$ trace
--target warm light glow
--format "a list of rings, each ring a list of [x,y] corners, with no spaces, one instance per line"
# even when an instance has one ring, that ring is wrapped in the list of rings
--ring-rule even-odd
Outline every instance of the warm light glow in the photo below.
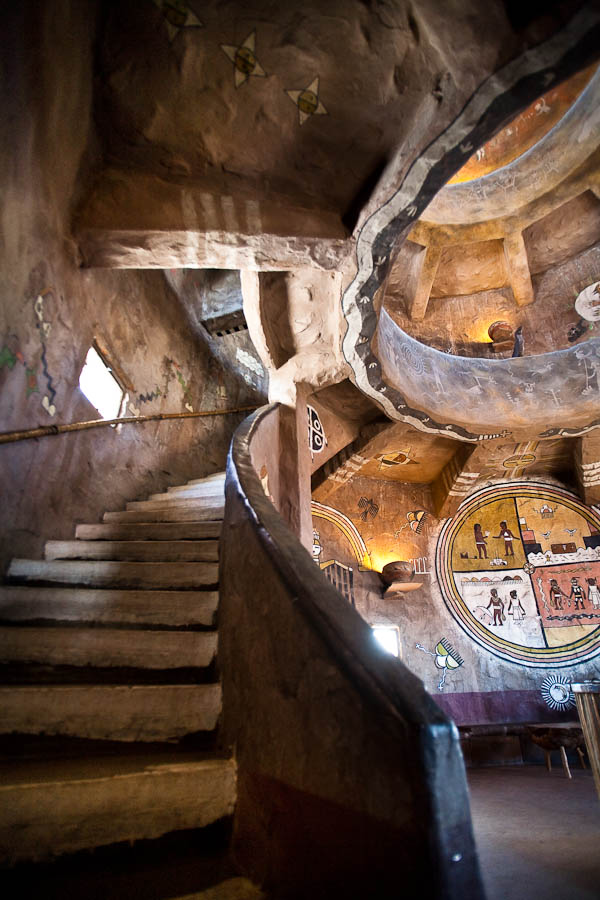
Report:
[[[389,552],[373,550],[370,551],[372,569],[380,573],[386,564],[400,560],[411,560],[416,554],[414,547],[410,547],[399,545]]]
[[[488,323],[489,324],[477,323],[474,328],[472,335],[474,341],[480,343],[492,343],[492,340],[488,332],[488,330],[492,322]]]

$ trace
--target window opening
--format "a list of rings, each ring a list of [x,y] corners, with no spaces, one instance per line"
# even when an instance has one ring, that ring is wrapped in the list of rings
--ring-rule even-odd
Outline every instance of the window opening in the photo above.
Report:
[[[85,362],[79,377],[79,387],[89,401],[97,410],[103,419],[112,419],[120,417],[123,413],[127,399],[125,391],[119,380],[116,378],[112,369],[94,344],[88,351]]]
[[[400,656],[400,648],[399,629],[395,626],[372,626],[373,634],[376,640],[384,650],[399,658]]]

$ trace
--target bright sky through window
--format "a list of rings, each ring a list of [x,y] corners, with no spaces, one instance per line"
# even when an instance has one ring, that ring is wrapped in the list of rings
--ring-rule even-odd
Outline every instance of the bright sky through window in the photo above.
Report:
[[[372,629],[375,638],[382,648],[393,655],[399,658],[399,640],[398,629],[393,626],[389,627],[381,626],[382,627],[377,626]]]
[[[96,350],[92,346],[87,353],[86,360],[79,379],[79,387],[89,401],[98,411],[103,419],[112,419],[118,417],[123,399],[123,390],[110,371]]]

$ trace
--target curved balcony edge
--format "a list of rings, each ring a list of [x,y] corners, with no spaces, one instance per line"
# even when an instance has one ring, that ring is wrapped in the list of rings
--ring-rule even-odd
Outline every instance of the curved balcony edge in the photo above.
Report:
[[[345,897],[397,897],[398,879],[424,897],[484,897],[472,831],[464,768],[457,729],[426,692],[421,681],[400,662],[378,648],[368,625],[325,578],[264,493],[265,469],[274,477],[282,452],[274,438],[279,405],[269,405],[250,415],[234,434],[227,465],[225,517],[221,542],[219,648],[224,697],[223,729],[224,741],[235,748],[240,779],[234,829],[234,850],[240,866],[277,896],[302,897],[333,896],[342,891]],[[260,447],[261,478],[256,470],[257,453],[252,451],[266,434],[270,441]]]
[[[386,410],[393,418],[408,421],[425,430],[449,433],[467,440],[495,436],[500,432],[538,430],[538,437],[577,436],[600,425],[600,339],[594,338],[573,347],[533,356],[494,360],[453,356],[423,344],[404,332],[383,309],[377,327],[377,355],[382,367],[378,385],[371,380],[370,388],[376,392],[384,391],[388,406]]]

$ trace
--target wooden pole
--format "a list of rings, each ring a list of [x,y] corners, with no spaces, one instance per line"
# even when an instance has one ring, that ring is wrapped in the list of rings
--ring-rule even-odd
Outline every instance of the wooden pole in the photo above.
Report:
[[[61,425],[51,425],[25,430],[0,433],[0,444],[10,443],[42,437],[115,425],[136,424],[148,422],[235,414],[243,412],[250,412],[255,410],[259,407],[254,405],[231,409],[190,412],[168,413],[160,413],[142,416],[124,417],[107,420],[102,419]]]

